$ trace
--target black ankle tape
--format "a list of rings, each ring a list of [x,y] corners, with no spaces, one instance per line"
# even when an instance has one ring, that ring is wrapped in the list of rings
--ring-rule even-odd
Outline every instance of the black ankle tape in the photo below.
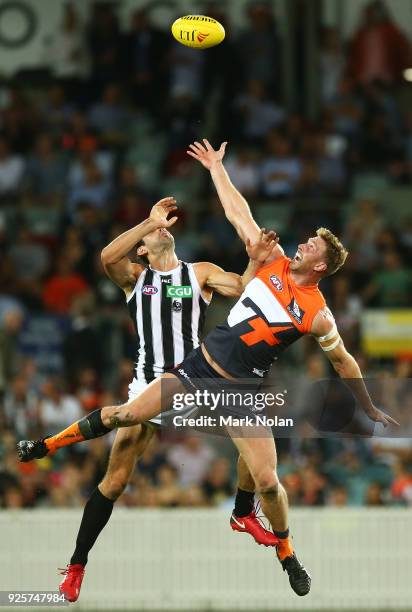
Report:
[[[289,528],[284,531],[277,531],[273,530],[274,535],[278,537],[280,539],[284,539],[288,538],[289,534]]]
[[[254,505],[254,492],[249,492],[238,488],[235,500],[235,505],[234,514],[238,517],[243,517],[249,515],[253,511]]]
[[[87,416],[78,421],[79,430],[86,440],[102,436],[108,433],[111,429],[106,427],[103,423],[101,417],[101,409],[97,409],[91,413]]]

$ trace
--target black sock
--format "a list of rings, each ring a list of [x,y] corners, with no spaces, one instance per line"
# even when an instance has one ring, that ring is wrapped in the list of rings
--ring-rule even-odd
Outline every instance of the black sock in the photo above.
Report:
[[[112,513],[114,502],[103,495],[97,487],[86,504],[76,542],[76,549],[70,561],[71,564],[78,564],[87,565],[88,554],[100,533],[107,523]]]
[[[234,514],[238,517],[242,517],[246,516],[252,512],[254,508],[254,492],[249,492],[238,488],[235,500],[235,505]]]
[[[289,528],[288,528],[284,531],[277,531],[273,530],[274,535],[281,539],[285,539],[288,538],[289,534]]]
[[[101,417],[101,409],[96,409],[88,415],[84,417],[78,421],[78,425],[80,432],[86,440],[95,438],[100,437],[106,434],[111,431],[111,428],[106,427],[103,423]]]

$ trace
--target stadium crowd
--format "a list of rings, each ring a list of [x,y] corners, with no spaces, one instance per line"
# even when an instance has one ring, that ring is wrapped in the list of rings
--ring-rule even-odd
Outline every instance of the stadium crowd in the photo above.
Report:
[[[98,406],[124,402],[133,373],[136,340],[122,294],[103,273],[99,251],[124,230],[142,221],[158,198],[174,194],[181,209],[174,229],[177,253],[183,261],[209,260],[239,273],[247,262],[243,247],[226,220],[207,173],[185,154],[189,143],[206,136],[215,144],[229,140],[226,166],[233,182],[248,199],[258,222],[278,230],[288,255],[318,226],[326,225],[339,235],[351,253],[343,270],[322,285],[344,341],[367,375],[389,380],[412,378],[412,355],[405,353],[387,360],[371,359],[363,350],[360,320],[364,308],[412,308],[412,209],[412,140],[411,85],[402,79],[403,70],[412,64],[411,45],[380,2],[370,2],[352,39],[344,42],[336,29],[327,26],[319,34],[320,112],[314,121],[297,109],[286,109],[281,84],[282,40],[269,4],[256,2],[247,7],[248,36],[233,31],[224,44],[203,54],[174,43],[168,33],[153,26],[144,8],[133,12],[128,30],[121,30],[113,6],[97,3],[87,23],[82,23],[73,6],[67,4],[60,29],[51,42],[43,76],[26,74],[0,84],[0,508],[81,506],[104,474],[112,438],[108,436],[27,465],[16,462],[15,439],[41,436],[58,430]],[[293,505],[412,505],[412,445],[408,439],[341,439],[279,440],[280,475]],[[128,506],[181,506],[230,505],[234,489],[234,454],[225,440],[165,432],[152,442],[119,503]],[[331,375],[325,359],[309,339],[285,356],[283,368],[297,370],[313,380]],[[210,309],[209,326],[223,317],[230,304],[218,298]],[[228,18],[215,4],[204,9],[231,30]],[[405,386],[403,409],[412,408],[412,392]],[[379,50],[370,52],[369,41]]]

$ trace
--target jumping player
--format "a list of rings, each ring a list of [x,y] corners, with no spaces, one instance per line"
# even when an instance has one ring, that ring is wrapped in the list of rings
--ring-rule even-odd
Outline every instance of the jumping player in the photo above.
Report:
[[[183,391],[189,383],[194,387],[199,379],[209,379],[214,383],[246,378],[256,381],[267,376],[272,364],[287,347],[304,335],[313,335],[341,378],[347,378],[358,401],[372,421],[397,425],[396,421],[374,406],[365,386],[358,366],[354,358],[346,351],[331,313],[317,285],[323,278],[337,271],[344,263],[347,253],[337,237],[328,230],[321,228],[306,243],[300,244],[293,259],[286,258],[279,244],[249,283],[228,316],[227,321],[210,332],[201,346],[193,350],[179,366],[155,380],[133,400],[124,406],[106,407],[95,411],[56,435],[36,441],[23,441],[18,444],[19,460],[26,461],[43,456],[61,447],[104,435],[116,427],[128,427],[148,421],[158,415],[170,403],[174,393]],[[239,451],[244,471],[252,475],[254,488],[261,494],[262,509],[279,541],[276,547],[278,559],[288,575],[291,588],[299,595],[306,595],[310,590],[311,578],[304,566],[297,560],[289,533],[287,495],[277,477],[275,444],[272,436],[258,437],[240,436],[237,431],[228,430]],[[260,231],[251,214],[248,204],[232,184],[222,164],[225,148],[225,143],[216,152],[205,139],[203,146],[200,142],[190,146],[190,154],[209,169],[228,218],[234,225],[250,252],[259,241]],[[165,398],[161,381],[168,381],[168,391]]]
[[[170,197],[161,200],[153,206],[149,218],[119,236],[102,250],[101,259],[107,275],[124,291],[130,315],[136,331],[138,343],[135,376],[129,387],[129,401],[133,400],[153,380],[182,361],[198,345],[203,332],[206,311],[214,290],[224,296],[238,297],[243,289],[243,284],[252,278],[260,264],[251,261],[243,277],[223,270],[215,264],[205,262],[192,264],[179,261],[175,253],[173,236],[168,230],[175,222],[177,217],[168,218],[177,208],[175,200]],[[133,472],[137,460],[141,457],[161,421],[158,417],[143,423],[118,431],[112,448],[106,474],[86,504],[77,538],[75,550],[67,567],[63,572],[64,578],[60,586],[60,590],[71,603],[78,599],[89,553],[100,533],[110,518],[114,503],[123,492]],[[273,534],[263,528],[251,508],[245,521],[245,528],[260,544],[273,545],[277,542]],[[264,251],[274,246],[274,232],[265,234],[262,240]],[[129,259],[128,255],[136,246],[142,264],[134,263]],[[185,297],[179,297],[178,287],[185,287]]]

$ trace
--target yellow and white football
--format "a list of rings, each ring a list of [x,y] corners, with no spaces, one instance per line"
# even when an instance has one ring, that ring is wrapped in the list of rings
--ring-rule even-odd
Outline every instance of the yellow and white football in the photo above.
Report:
[[[174,37],[179,43],[189,47],[203,49],[212,47],[221,43],[225,37],[225,31],[222,25],[214,19],[203,15],[187,15],[177,19],[172,25],[171,30]]]

